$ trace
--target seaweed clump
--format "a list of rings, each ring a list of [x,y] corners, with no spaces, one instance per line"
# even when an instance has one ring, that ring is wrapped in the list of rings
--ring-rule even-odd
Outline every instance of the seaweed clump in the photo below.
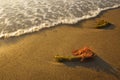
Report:
[[[97,22],[97,24],[96,28],[100,29],[108,27],[112,24],[104,20],[101,20]]]
[[[80,60],[80,57],[78,57],[72,56],[68,57],[57,55],[56,54],[55,59],[57,62],[68,62],[69,60],[69,62],[73,61]]]
[[[72,54],[74,56],[68,57],[56,55],[55,58],[57,62],[61,62],[72,61],[79,61],[83,62],[85,60],[89,58],[93,58],[93,57],[95,54],[94,53],[90,48],[84,47],[84,48],[73,51]]]

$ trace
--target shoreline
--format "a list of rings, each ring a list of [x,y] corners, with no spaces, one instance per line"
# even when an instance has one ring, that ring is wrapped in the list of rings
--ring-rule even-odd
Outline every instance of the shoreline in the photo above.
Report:
[[[60,25],[71,25],[78,24],[87,20],[89,20],[99,17],[105,13],[106,12],[110,10],[119,9],[120,8],[119,4],[118,6],[112,7],[110,9],[110,6],[107,10],[107,8],[100,11],[101,12],[98,11],[97,15],[94,15],[89,18],[79,20],[79,18],[75,20],[77,21],[73,21],[72,23],[67,23],[63,21],[57,24],[56,23],[48,27],[49,26],[41,28],[37,27],[39,28],[35,27],[27,29],[24,29],[18,30],[14,32],[12,32],[8,34],[9,33],[0,35],[0,39],[9,38],[13,37],[17,37],[25,35],[30,34],[37,32],[38,32],[45,29],[52,28],[53,26],[53,28]]]
[[[16,37],[13,37],[5,39],[0,39],[0,80],[10,80],[8,79],[15,80],[66,80],[109,80],[119,80],[120,72],[120,62],[119,64],[120,56],[120,45],[119,47],[120,41],[119,42],[120,38],[119,39],[120,33],[120,25],[119,21],[120,17],[120,8],[117,9],[109,10],[99,14],[102,14],[94,18],[86,20],[84,20],[76,24],[69,25],[64,24],[56,26],[57,27],[47,28],[43,29],[37,32],[31,33]],[[90,62],[86,63],[73,62],[67,63],[59,63],[55,62],[53,57],[58,54],[61,55],[66,56],[70,56],[72,51],[76,49],[84,47],[85,46],[87,46],[91,48],[97,54],[97,58],[94,60]],[[99,20],[102,19],[112,23],[114,25],[112,29],[94,29],[95,22]]]

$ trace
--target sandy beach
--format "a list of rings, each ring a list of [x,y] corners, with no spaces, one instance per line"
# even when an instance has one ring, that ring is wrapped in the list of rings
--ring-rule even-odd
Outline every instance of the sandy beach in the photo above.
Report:
[[[52,28],[40,30],[41,31],[37,32],[31,34],[23,35],[18,37],[14,37],[5,39],[0,39],[0,80],[120,80],[120,28],[120,8],[116,8],[118,9],[109,10],[102,13],[98,16],[95,18],[87,20],[85,20],[73,25],[59,25]],[[70,56],[73,50],[85,47],[86,46],[87,46],[91,48],[96,54],[97,55],[92,61],[83,63],[79,62],[73,62],[59,63],[54,60],[54,56],[58,54],[61,55],[66,56]],[[95,29],[95,24],[98,20],[102,20],[103,19],[112,23],[112,27],[105,29]]]

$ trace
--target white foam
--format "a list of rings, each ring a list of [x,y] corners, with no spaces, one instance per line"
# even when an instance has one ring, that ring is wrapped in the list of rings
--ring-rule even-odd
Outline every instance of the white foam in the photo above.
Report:
[[[26,33],[31,33],[37,31],[38,31],[43,28],[47,28],[57,25],[58,24],[62,24],[60,23],[65,24],[72,24],[76,23],[81,20],[88,19],[96,16],[102,11],[110,9],[119,7],[120,5],[117,5],[113,7],[108,7],[104,9],[98,9],[98,11],[94,11],[92,16],[86,15],[88,16],[82,16],[84,17],[74,19],[68,20],[67,19],[59,21],[56,23],[54,23],[50,25],[48,24],[46,27],[45,24],[43,24],[39,26],[35,26],[31,28],[27,29],[20,29],[14,32],[10,33],[0,34],[0,39],[2,37],[6,38],[14,36],[19,36]]]
[[[14,36],[19,36],[27,33],[31,33],[37,31],[41,30],[39,29],[47,28],[60,24],[73,24],[77,23],[77,22],[82,20],[91,18],[95,17],[102,11],[110,9],[119,7],[120,5],[120,4],[110,7],[108,7],[101,9],[103,8],[97,8],[97,10],[93,10],[89,11],[90,15],[88,14],[89,15],[85,15],[81,17],[69,17],[62,19],[64,18],[59,18],[59,19],[52,23],[48,22],[43,23],[38,26],[33,26],[29,28],[30,27],[23,29],[19,29],[13,32],[7,33],[2,33],[4,32],[3,30],[0,34],[0,38],[4,37],[5,38],[11,37]],[[8,23],[7,18],[5,22]],[[46,16],[44,15],[43,15],[44,17]]]

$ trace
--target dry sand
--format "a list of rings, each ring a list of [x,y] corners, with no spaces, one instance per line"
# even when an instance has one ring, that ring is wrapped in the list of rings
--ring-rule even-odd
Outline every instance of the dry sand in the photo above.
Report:
[[[38,32],[17,37],[5,39],[0,39],[0,80],[120,80],[119,75],[120,77],[120,25],[120,8],[112,10],[110,10],[100,14],[101,15],[96,18],[95,18],[88,20],[83,21],[73,25],[60,25],[56,27],[47,29],[44,29]],[[78,62],[73,62],[59,63],[55,62],[54,57],[56,54],[67,56],[71,55],[72,50],[73,50],[84,47],[85,46],[87,46],[91,48],[96,53],[97,57],[89,62],[82,63]],[[94,28],[96,21],[102,19],[103,19],[108,21],[112,23],[114,26],[107,29],[96,29]]]

